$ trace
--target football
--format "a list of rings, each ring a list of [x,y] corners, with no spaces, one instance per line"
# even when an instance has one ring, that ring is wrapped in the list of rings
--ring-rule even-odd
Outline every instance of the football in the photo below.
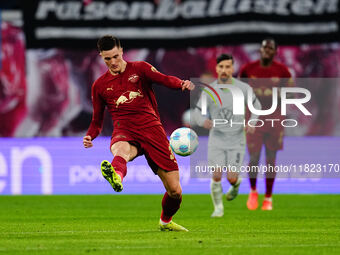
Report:
[[[184,127],[177,129],[171,134],[170,139],[170,145],[174,153],[181,156],[188,156],[195,152],[198,146],[198,137],[196,133],[191,129],[189,128]]]

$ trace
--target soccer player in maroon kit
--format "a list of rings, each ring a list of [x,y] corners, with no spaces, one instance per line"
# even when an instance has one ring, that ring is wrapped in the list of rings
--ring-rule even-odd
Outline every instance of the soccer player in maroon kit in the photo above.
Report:
[[[272,87],[279,87],[287,85],[291,86],[291,75],[287,67],[280,63],[274,60],[277,50],[277,45],[274,39],[264,39],[260,49],[260,60],[248,63],[241,68],[239,78],[249,78],[248,82],[253,88],[257,98],[259,99],[263,109],[269,109],[272,105]],[[272,128],[272,121],[264,121],[264,126],[255,128],[255,133],[247,133],[247,145],[250,156],[249,167],[258,166],[262,145],[265,144],[266,154],[266,162],[267,166],[275,166],[277,151],[283,148],[283,141],[284,129],[280,122],[282,121],[280,102],[274,113],[264,116],[260,116],[260,120],[271,119],[278,119]],[[265,198],[262,205],[262,210],[272,210],[272,194],[275,175],[275,171],[270,171],[266,173],[266,187]],[[251,171],[249,175],[251,189],[247,203],[248,210],[255,210],[258,206],[258,193],[256,187],[257,175],[257,171]],[[288,83],[284,83],[283,80],[288,80]]]
[[[166,190],[162,202],[162,209],[159,226],[162,231],[189,231],[172,221],[172,216],[176,213],[180,206],[182,198],[182,192],[179,180],[179,174],[177,162],[171,149],[161,122],[154,93],[152,87],[153,82],[160,83],[170,88],[186,90],[192,90],[195,86],[188,80],[183,81],[173,76],[168,76],[159,72],[151,65],[145,62],[128,62],[123,59],[123,51],[119,39],[109,35],[105,35],[98,40],[97,46],[101,56],[109,70],[96,80],[92,87],[93,114],[92,121],[83,142],[85,149],[93,146],[92,142],[100,133],[103,122],[104,110],[106,105],[112,117],[114,128],[111,140],[110,149],[114,157],[111,163],[105,160],[101,164],[101,170],[104,177],[111,185],[115,191],[120,192],[123,188],[122,182],[127,172],[127,163],[140,155],[144,154],[150,167],[160,178]]]

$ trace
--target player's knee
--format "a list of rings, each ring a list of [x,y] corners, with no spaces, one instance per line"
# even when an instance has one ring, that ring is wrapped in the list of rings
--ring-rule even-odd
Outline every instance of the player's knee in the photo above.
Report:
[[[231,185],[235,184],[237,181],[237,177],[227,177],[227,179]]]
[[[252,165],[258,165],[259,161],[260,155],[259,153],[255,153],[250,155],[250,159],[249,164]]]
[[[214,173],[213,171],[212,179],[216,182],[217,182],[221,181],[222,177],[222,172],[220,171],[215,171]]]
[[[182,194],[182,190],[180,186],[175,188],[170,188],[168,191],[169,196],[173,198],[178,199],[180,198]]]
[[[216,182],[220,182],[222,178],[219,176],[213,176],[213,178],[212,179]]]

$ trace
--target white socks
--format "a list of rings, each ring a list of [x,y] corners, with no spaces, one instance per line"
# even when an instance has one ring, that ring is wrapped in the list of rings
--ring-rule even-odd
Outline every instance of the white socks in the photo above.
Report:
[[[211,196],[213,203],[215,211],[216,210],[223,210],[223,201],[222,203],[223,192],[222,188],[221,181],[217,182],[212,179],[211,180],[210,188],[211,192]]]
[[[265,197],[264,200],[267,201],[272,202],[272,197]]]
[[[171,221],[169,222],[165,222],[160,219],[160,224],[165,225],[169,224]]]

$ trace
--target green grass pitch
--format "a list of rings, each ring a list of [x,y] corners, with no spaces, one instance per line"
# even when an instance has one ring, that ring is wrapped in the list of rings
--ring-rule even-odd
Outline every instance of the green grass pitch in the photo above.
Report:
[[[115,195],[87,196],[0,196],[0,254],[152,254],[276,254],[340,254],[340,195],[274,195],[274,211],[248,211],[245,205],[247,196],[241,195],[234,201],[225,203],[225,216],[220,219],[211,219],[212,207],[209,195],[184,195],[181,209],[173,220],[191,230],[187,233],[163,232],[158,231],[158,223],[161,207],[161,195]]]

